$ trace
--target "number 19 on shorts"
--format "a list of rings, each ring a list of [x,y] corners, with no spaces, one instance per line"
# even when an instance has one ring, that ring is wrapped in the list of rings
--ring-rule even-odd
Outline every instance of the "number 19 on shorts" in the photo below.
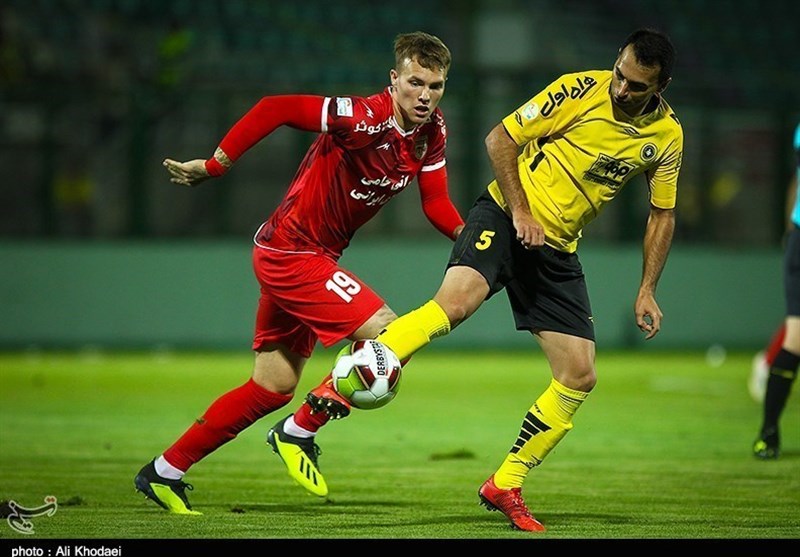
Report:
[[[349,303],[353,300],[353,296],[357,294],[361,291],[361,285],[342,271],[336,271],[332,276],[325,284],[327,290],[336,294],[347,303]]]

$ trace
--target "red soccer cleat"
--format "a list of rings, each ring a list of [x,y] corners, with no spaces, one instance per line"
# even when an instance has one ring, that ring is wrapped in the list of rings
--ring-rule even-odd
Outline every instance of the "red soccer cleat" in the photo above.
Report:
[[[494,482],[494,474],[480,487],[478,494],[481,500],[481,504],[491,511],[499,510],[510,520],[512,527],[524,531],[543,532],[547,529],[537,520],[533,516],[522,499],[521,488],[507,489],[498,488]]]
[[[329,375],[320,385],[309,392],[306,398],[313,412],[324,412],[328,414],[331,419],[340,419],[348,416],[350,412],[351,406],[350,402],[339,394],[334,388]]]

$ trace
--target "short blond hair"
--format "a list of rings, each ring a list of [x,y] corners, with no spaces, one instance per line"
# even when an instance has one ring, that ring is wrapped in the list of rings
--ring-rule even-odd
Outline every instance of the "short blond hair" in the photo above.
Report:
[[[397,35],[394,42],[395,60],[395,69],[399,69],[407,60],[416,60],[418,64],[427,69],[448,72],[451,62],[451,54],[447,46],[437,37],[421,31]]]

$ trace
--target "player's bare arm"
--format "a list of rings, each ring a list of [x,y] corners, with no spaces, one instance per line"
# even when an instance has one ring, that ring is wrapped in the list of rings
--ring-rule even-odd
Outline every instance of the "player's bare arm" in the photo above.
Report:
[[[520,181],[517,163],[519,148],[507,132],[504,126],[501,122],[486,137],[485,144],[493,171],[498,184],[509,209],[518,239],[526,249],[542,246],[544,242],[544,229],[534,218],[530,211],[529,205]]]
[[[675,224],[674,210],[651,207],[643,241],[643,265],[642,278],[634,308],[637,326],[646,334],[646,341],[652,338],[660,331],[663,315],[655,299],[655,291],[666,261],[671,245]]]

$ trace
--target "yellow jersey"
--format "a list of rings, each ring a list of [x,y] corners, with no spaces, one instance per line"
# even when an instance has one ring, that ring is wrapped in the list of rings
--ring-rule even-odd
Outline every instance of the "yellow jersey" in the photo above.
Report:
[[[612,71],[598,70],[563,75],[501,121],[510,136],[523,150],[518,159],[520,179],[534,217],[544,227],[545,243],[560,251],[575,252],[584,227],[600,213],[605,204],[614,199],[632,177],[646,172],[650,203],[657,208],[670,209],[675,207],[677,184],[683,149],[683,134],[681,126],[667,102],[659,95],[656,109],[633,119],[613,107],[610,90]],[[508,209],[496,180],[488,186],[490,194],[501,207]]]

